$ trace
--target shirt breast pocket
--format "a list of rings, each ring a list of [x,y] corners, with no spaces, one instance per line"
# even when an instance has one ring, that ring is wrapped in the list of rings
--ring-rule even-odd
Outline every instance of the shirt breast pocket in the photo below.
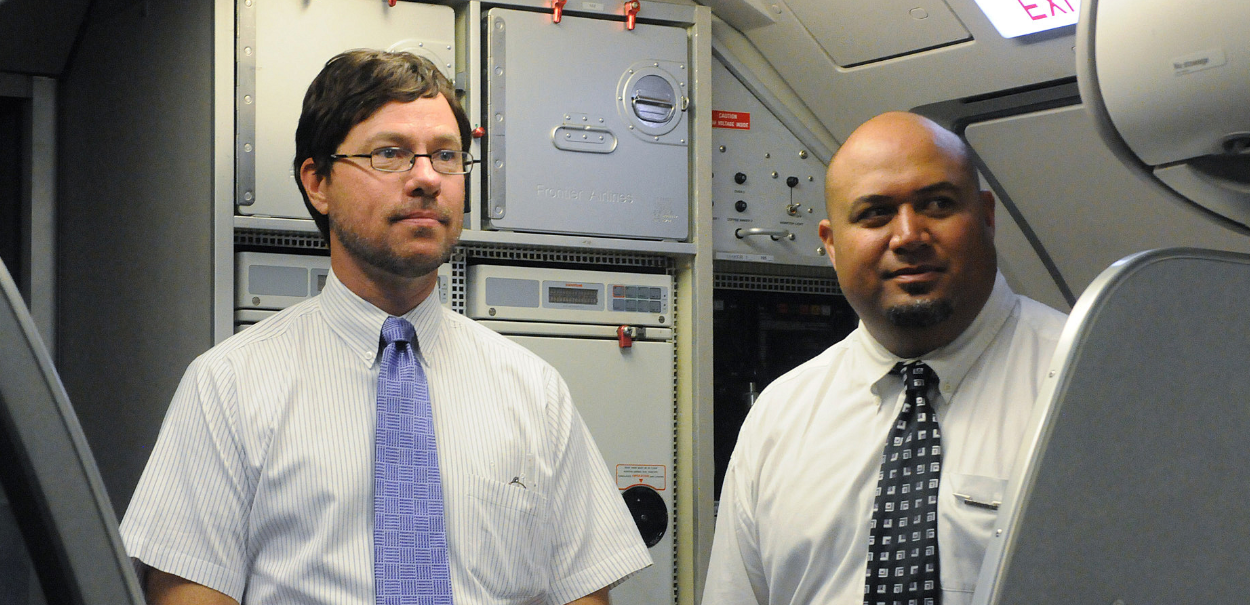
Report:
[[[943,481],[950,480],[950,491],[953,500],[948,507],[948,516],[951,535],[949,539],[939,535],[941,558],[942,587],[946,591],[973,593],[988,544],[993,535],[996,519],[1006,486],[1006,480],[984,476],[953,474],[943,477]]]
[[[462,561],[474,584],[504,603],[528,603],[544,592],[548,584],[546,535],[541,530],[548,509],[546,497],[535,490],[482,477],[469,476],[466,487],[465,536],[473,536],[461,550],[465,553]]]

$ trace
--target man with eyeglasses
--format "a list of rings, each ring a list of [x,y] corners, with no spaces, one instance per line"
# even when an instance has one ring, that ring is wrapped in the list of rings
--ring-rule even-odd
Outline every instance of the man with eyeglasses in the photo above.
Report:
[[[127,551],[138,562],[149,603],[271,603],[606,604],[608,588],[650,563],[649,555],[591,438],[555,369],[514,343],[441,306],[435,292],[438,266],[446,262],[461,232],[466,179],[475,162],[467,151],[471,129],[452,86],[431,62],[410,54],[359,50],[333,57],[308,89],[296,135],[295,169],[306,206],[330,245],[332,271],[322,293],[230,338],[193,362],[180,385],[121,527]]]

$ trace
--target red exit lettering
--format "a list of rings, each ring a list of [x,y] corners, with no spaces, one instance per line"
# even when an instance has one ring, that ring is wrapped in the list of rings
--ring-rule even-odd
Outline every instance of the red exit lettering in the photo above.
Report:
[[[1035,21],[1055,16],[1059,14],[1066,14],[1075,10],[1071,4],[1070,0],[1046,0],[1049,7],[1049,14],[1046,14],[1046,9],[1042,8],[1036,15],[1033,10],[1040,9],[1038,3],[1025,4],[1026,0],[1016,0],[1020,5],[1026,14],[1030,19]],[[1065,5],[1068,10],[1063,10]]]

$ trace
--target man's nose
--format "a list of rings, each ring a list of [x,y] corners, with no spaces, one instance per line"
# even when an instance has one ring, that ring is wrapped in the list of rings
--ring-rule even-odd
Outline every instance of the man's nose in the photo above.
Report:
[[[431,158],[427,157],[414,157],[415,163],[406,175],[406,187],[409,192],[414,195],[433,197],[438,193],[441,186],[443,175],[433,169]]]
[[[927,244],[928,238],[926,218],[909,205],[904,205],[899,208],[893,224],[891,247],[898,250],[907,250]]]

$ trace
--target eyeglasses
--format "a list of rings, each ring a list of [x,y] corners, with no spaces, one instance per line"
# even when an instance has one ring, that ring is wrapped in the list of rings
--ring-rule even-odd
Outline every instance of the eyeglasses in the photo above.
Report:
[[[469,152],[454,150],[439,150],[426,154],[418,154],[401,147],[383,147],[366,154],[333,154],[328,157],[333,160],[349,158],[369,158],[373,169],[384,172],[405,172],[411,170],[415,164],[417,158],[424,157],[429,158],[433,169],[438,173],[450,175],[468,175],[476,161]]]

